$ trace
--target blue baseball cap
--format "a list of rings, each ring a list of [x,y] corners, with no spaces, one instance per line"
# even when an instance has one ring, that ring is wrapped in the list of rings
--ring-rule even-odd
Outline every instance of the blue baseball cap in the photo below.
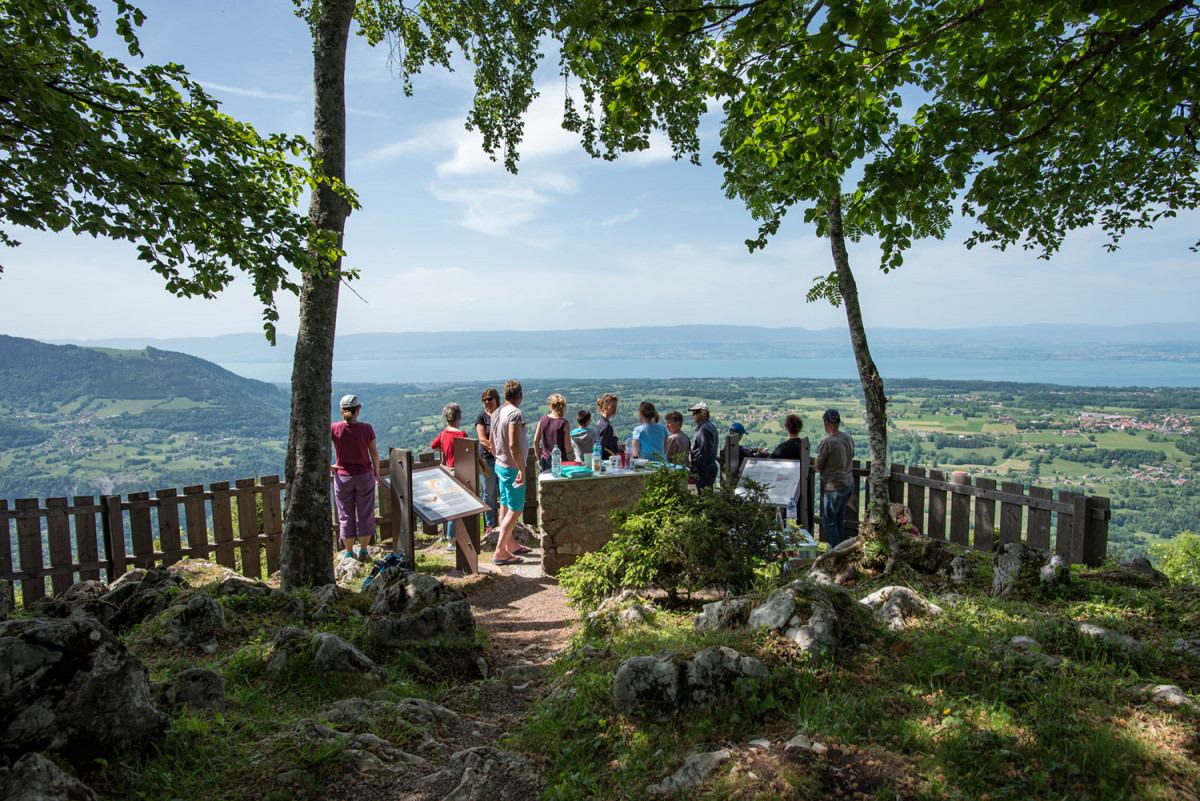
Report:
[[[839,412],[835,409],[827,409],[823,415],[823,420],[825,423],[840,424],[841,420]]]
[[[736,422],[731,425],[730,430],[733,433],[744,435],[747,434],[747,431],[741,422]]]

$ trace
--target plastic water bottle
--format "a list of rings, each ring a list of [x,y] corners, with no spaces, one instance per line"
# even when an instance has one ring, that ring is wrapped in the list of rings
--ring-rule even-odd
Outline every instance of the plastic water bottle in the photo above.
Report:
[[[592,451],[593,471],[596,474],[603,472],[603,450],[598,440],[594,443]]]
[[[627,438],[625,446],[625,454],[623,460],[623,467],[628,468],[632,467],[633,451],[633,443],[634,441],[632,435]]]
[[[554,477],[560,477],[562,472],[562,455],[559,446],[555,445],[552,452],[551,459],[551,472]]]
[[[787,525],[789,530],[793,529],[797,526],[798,514],[798,510],[796,502],[794,498],[790,498],[787,507]]]

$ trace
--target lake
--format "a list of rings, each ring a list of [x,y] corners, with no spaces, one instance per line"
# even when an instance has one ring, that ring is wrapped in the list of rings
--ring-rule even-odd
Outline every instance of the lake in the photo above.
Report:
[[[512,377],[520,380],[543,379],[786,377],[825,379],[855,379],[857,374],[853,358],[812,357],[804,358],[716,359],[543,358],[527,357],[481,358],[468,357],[448,359],[402,359],[334,361],[334,381],[348,383],[502,382]],[[927,357],[890,357],[875,360],[885,379],[918,378],[952,380],[978,380],[1047,383],[1077,386],[1149,386],[1200,387],[1200,362],[1169,360],[1003,360]],[[291,362],[249,363],[221,362],[221,366],[241,376],[276,383],[290,383]]]

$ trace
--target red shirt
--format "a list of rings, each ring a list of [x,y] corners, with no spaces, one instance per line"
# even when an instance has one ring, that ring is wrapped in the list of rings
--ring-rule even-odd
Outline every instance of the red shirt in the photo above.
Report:
[[[431,443],[431,448],[442,451],[443,455],[443,463],[450,467],[454,467],[454,459],[453,440],[466,437],[466,433],[461,430],[452,430],[448,428],[442,431]]]

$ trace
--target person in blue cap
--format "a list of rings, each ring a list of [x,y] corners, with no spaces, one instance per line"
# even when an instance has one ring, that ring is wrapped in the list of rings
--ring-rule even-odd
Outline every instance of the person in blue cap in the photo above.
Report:
[[[854,455],[854,444],[850,435],[840,430],[841,420],[839,412],[835,409],[829,409],[823,413],[823,422],[827,436],[819,443],[816,458],[816,466],[821,475],[821,484],[823,492],[822,511],[822,528],[831,548],[836,547],[843,539],[845,512],[853,490],[852,466]]]

